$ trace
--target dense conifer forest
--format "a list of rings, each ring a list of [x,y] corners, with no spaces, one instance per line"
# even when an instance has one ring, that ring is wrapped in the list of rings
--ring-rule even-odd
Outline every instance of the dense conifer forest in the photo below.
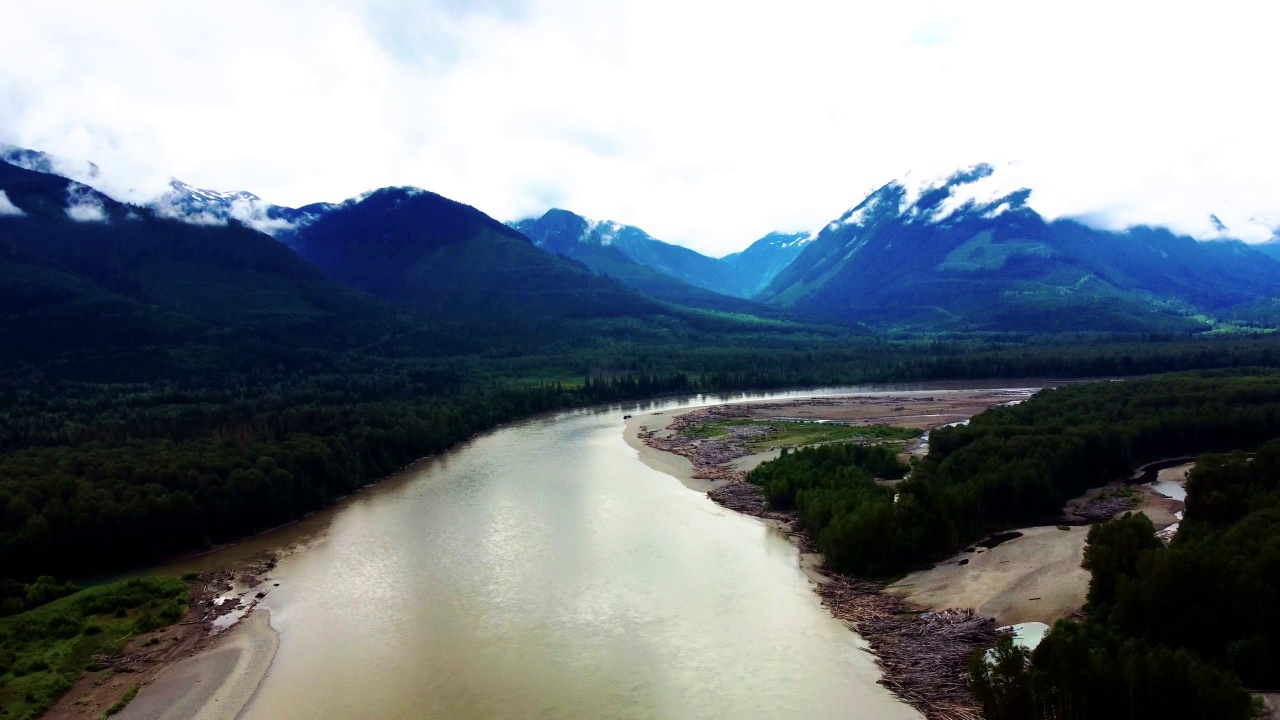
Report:
[[[975,661],[972,668],[974,692],[990,718],[1250,718],[1255,710],[1245,689],[1274,691],[1280,687],[1280,628],[1273,616],[1280,598],[1280,441],[1272,440],[1252,454],[1203,455],[1189,475],[1185,518],[1168,548],[1154,537],[1152,523],[1142,514],[1131,514],[1090,529],[1084,567],[1092,573],[1085,621],[1060,621],[1031,654],[1005,641],[998,649],[994,667]]]
[[[0,563],[6,577],[27,581],[50,574],[63,578],[124,568],[229,541],[299,517],[409,463],[504,422],[550,410],[661,395],[898,380],[997,377],[1118,375],[1188,367],[1275,364],[1280,358],[1280,344],[1267,340],[1125,343],[1106,345],[966,345],[950,343],[822,342],[790,347],[777,336],[764,336],[759,345],[666,347],[646,344],[601,344],[589,351],[530,353],[514,357],[419,359],[311,352],[307,363],[240,368],[241,352],[203,355],[206,371],[184,378],[123,382],[71,380],[22,364],[10,364],[0,385],[5,417],[0,430]],[[948,535],[887,545],[885,563],[832,557],[855,568],[899,568],[951,547],[963,535],[1040,510],[1003,508],[970,520],[947,520]],[[954,498],[922,480],[916,483],[922,505],[943,513],[948,502],[977,503],[976,497]],[[220,376],[212,371],[220,356],[235,364]],[[941,448],[963,436],[942,433]]]
[[[1040,393],[1024,403],[983,412],[966,425],[939,429],[931,434],[929,455],[915,467],[909,479],[890,490],[873,483],[872,476],[891,477],[892,467],[859,461],[870,473],[851,472],[848,462],[833,462],[825,448],[798,451],[755,469],[748,478],[763,487],[774,505],[795,508],[835,569],[856,575],[886,576],[908,571],[961,549],[987,533],[1016,526],[1051,522],[1061,514],[1065,501],[1090,489],[1124,477],[1143,462],[1174,456],[1255,446],[1280,435],[1280,373],[1260,371],[1252,374],[1218,373],[1182,374],[1068,386]]]

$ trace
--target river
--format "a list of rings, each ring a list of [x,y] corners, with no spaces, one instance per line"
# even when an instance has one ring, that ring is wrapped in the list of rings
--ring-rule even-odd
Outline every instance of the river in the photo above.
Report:
[[[286,555],[274,572],[265,604],[281,642],[268,674],[241,717],[251,720],[283,718],[919,718],[918,714],[875,683],[880,674],[861,639],[825,611],[799,567],[797,549],[780,533],[754,519],[728,511],[643,463],[623,439],[622,415],[721,403],[729,398],[699,398],[568,412],[534,419],[489,432],[353,497],[335,509],[231,551],[232,556],[309,537],[306,549]],[[849,392],[851,388],[751,396],[757,399]],[[203,565],[226,563],[229,553],[201,559]],[[893,389],[941,389],[936,384]]]

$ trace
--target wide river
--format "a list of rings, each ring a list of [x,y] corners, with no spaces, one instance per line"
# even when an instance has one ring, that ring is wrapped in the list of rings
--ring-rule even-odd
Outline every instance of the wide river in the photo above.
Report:
[[[417,465],[313,519],[237,548],[239,553],[313,533],[307,547],[281,560],[264,603],[281,644],[266,678],[241,716],[249,720],[287,718],[919,718],[876,683],[879,673],[862,640],[825,611],[798,564],[797,549],[781,534],[757,520],[721,508],[675,479],[646,466],[624,440],[622,416],[748,399],[887,390],[883,387],[672,400],[561,413],[503,427]],[[942,389],[936,384],[892,389]]]

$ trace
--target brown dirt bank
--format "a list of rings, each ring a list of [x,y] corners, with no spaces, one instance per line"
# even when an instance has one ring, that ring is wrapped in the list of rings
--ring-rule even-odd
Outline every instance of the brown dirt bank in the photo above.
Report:
[[[254,625],[260,637],[266,631],[274,643],[274,633],[264,617],[253,619],[259,593],[264,595],[270,589],[264,584],[276,562],[275,556],[261,556],[257,562],[237,572],[225,570],[200,573],[189,585],[190,602],[187,612],[179,622],[161,630],[132,637],[116,656],[97,658],[99,669],[85,673],[59,701],[41,717],[45,720],[78,720],[103,717],[105,711],[135,688],[140,688],[136,698],[116,716],[125,720],[157,717],[180,718],[197,717],[184,710],[178,714],[143,713],[147,707],[159,707],[149,701],[152,684],[163,681],[172,668],[219,652],[223,658],[230,654],[224,647],[238,645],[251,632],[239,629],[241,625]]]

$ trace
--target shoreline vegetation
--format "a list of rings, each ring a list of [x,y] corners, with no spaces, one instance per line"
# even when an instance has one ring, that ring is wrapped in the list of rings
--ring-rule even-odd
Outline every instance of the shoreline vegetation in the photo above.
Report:
[[[1088,542],[1102,529],[1141,517],[1148,547],[1163,547],[1174,534],[1155,535],[1160,526],[1176,531],[1182,502],[1131,483],[1186,474],[1186,454],[1255,447],[1279,430],[1280,389],[1275,373],[1203,373],[1096,384],[1046,392],[1017,407],[995,407],[965,426],[931,429],[932,447],[905,482],[883,478],[880,473],[831,474],[821,457],[838,455],[837,447],[784,454],[783,460],[762,465],[740,445],[737,453],[713,445],[703,454],[707,422],[733,425],[732,416],[747,416],[748,405],[694,410],[675,417],[646,416],[628,421],[627,437],[651,466],[670,473],[727,508],[759,517],[787,533],[801,549],[801,562],[826,606],[868,641],[885,675],[881,682],[930,718],[967,719],[987,717],[1077,717],[1081,707],[1098,711],[1104,701],[1077,687],[1073,706],[1052,695],[1041,696],[1036,712],[994,715],[989,685],[977,701],[970,693],[969,661],[976,651],[1008,642],[986,615],[1001,617],[1001,624],[1032,621],[1057,624],[1046,642],[1055,647],[1080,636],[1077,627],[1099,634],[1095,620],[1080,611],[1099,611],[1091,587],[1097,582],[1098,564],[1080,561],[1089,552],[1080,525],[1089,525]],[[851,522],[864,522],[867,512],[898,512],[904,502],[919,503],[926,518],[931,504],[986,483],[994,494],[979,511],[989,518],[977,524],[953,526],[968,547],[954,556],[948,545],[916,540],[889,568],[936,563],[932,569],[907,574],[889,589],[847,568],[867,562],[857,554],[841,556],[845,567],[833,566],[831,551],[841,552]],[[1196,670],[1196,660],[1180,654],[1170,673],[1127,676],[1118,682],[1134,697],[1151,697],[1154,685],[1186,672],[1189,676],[1159,687],[1174,700],[1159,703],[1179,717],[1211,695],[1238,710],[1242,689],[1219,670]],[[1126,649],[1134,663],[1162,662],[1166,649]],[[933,575],[933,598],[921,603],[923,579]],[[830,515],[832,501],[863,516]],[[1024,507],[998,505],[998,497],[1023,497]],[[1029,571],[998,568],[1017,557]],[[878,462],[865,453],[852,461],[854,465]],[[675,452],[681,463],[664,462],[659,456]],[[889,531],[876,535],[882,545],[892,545]],[[911,515],[894,520],[900,534]],[[1010,682],[1002,679],[996,694],[1009,692]],[[963,610],[948,609],[958,596]]]
[[[245,570],[190,573],[181,579],[164,576],[131,578],[84,589],[40,607],[0,619],[0,659],[5,661],[0,670],[0,705],[6,718],[60,720],[110,716],[127,720],[162,716],[161,709],[171,717],[198,717],[202,720],[233,719],[249,698],[272,660],[277,639],[264,611],[254,612],[268,588],[262,587],[276,561],[266,556]],[[175,697],[192,691],[218,696],[217,713],[187,713],[174,704]],[[208,660],[218,654],[240,653],[244,647],[260,647],[247,664],[221,670]],[[179,672],[181,668],[198,664],[202,671],[197,679]],[[240,692],[220,692],[229,679],[240,686]],[[158,701],[153,685],[169,689]]]

